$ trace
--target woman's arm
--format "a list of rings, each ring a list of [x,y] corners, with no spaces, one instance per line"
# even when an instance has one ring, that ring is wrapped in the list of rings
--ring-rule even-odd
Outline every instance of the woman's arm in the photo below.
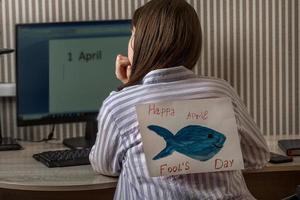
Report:
[[[233,102],[234,106],[237,123],[237,126],[240,137],[241,144],[241,148],[245,165],[245,169],[258,169],[264,167],[270,158],[270,152],[262,133],[248,112],[242,101],[239,97],[237,93],[233,91],[235,97]]]
[[[91,150],[90,156],[89,156],[91,164],[94,170],[98,173],[111,176],[117,176],[120,174],[122,166],[122,161],[125,149],[121,141],[120,135],[120,131],[114,119],[111,115],[108,106],[104,103],[100,110],[98,117],[98,131],[96,140],[95,144]],[[125,84],[128,82],[131,72],[131,65],[129,59],[125,56],[119,55],[116,57],[115,68],[115,74],[118,79]]]
[[[112,176],[117,176],[120,174],[122,167],[122,161],[124,153],[124,147],[121,140],[120,136],[120,132],[118,127],[113,118],[109,113],[103,106],[100,111],[98,118],[98,131],[96,141],[92,148],[89,156],[90,162],[95,172],[105,175]]]
[[[269,160],[270,156],[269,149],[267,145],[263,136],[258,128],[254,128],[248,125],[249,121],[245,123],[244,119],[240,119],[239,116],[237,120],[238,124],[238,131],[241,138],[241,148],[243,156],[245,167],[245,169],[258,169],[264,167]],[[251,120],[253,119],[249,119],[247,120]],[[253,123],[250,124],[254,124],[254,121]]]

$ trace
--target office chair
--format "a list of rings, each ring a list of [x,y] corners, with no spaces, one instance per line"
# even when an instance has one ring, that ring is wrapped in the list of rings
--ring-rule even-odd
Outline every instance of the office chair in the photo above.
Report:
[[[296,188],[296,193],[294,195],[287,197],[281,200],[300,200],[300,186],[299,184]]]

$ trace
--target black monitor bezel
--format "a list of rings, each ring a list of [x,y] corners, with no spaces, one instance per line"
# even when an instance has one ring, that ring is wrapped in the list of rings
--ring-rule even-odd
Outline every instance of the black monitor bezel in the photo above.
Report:
[[[18,59],[18,51],[19,53],[18,44],[18,37],[19,28],[25,26],[41,26],[58,25],[62,26],[65,25],[88,24],[99,23],[97,24],[127,23],[131,24],[131,20],[127,19],[123,19],[119,20],[105,20],[95,21],[97,20],[89,21],[83,21],[61,22],[56,22],[34,23],[19,23],[15,25],[15,52],[16,68],[15,72],[16,78],[16,116],[17,126],[24,126],[43,125],[52,124],[67,123],[71,123],[91,121],[95,120],[98,114],[98,110],[97,112],[90,112],[82,113],[79,115],[76,113],[73,114],[75,115],[56,117],[52,117],[48,116],[44,118],[40,119],[24,120],[23,119],[19,117],[19,89],[18,74],[19,76],[18,67],[19,62]]]

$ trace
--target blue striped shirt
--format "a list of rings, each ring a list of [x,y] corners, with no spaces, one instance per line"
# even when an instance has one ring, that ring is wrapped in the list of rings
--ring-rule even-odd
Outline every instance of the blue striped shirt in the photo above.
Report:
[[[135,109],[135,105],[143,103],[149,103],[163,101],[224,97],[230,97],[233,103],[240,139],[245,168],[248,169],[254,169],[263,167],[267,162],[269,158],[269,151],[265,141],[259,129],[251,118],[242,102],[233,88],[225,81],[213,78],[203,77],[197,77],[193,72],[182,66],[172,68],[155,70],[148,73],[144,78],[141,84],[125,88],[118,92],[113,92],[103,103],[98,116],[98,132],[96,142],[91,151],[90,156],[91,164],[95,172],[106,175],[113,176],[119,176],[119,179],[115,195],[115,199],[172,199],[176,200],[193,199],[254,199],[247,188],[241,171],[231,171],[157,177],[150,177],[148,172]]]

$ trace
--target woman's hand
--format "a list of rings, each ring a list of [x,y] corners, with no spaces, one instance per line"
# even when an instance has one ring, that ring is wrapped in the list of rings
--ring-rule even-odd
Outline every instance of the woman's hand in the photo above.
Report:
[[[129,80],[131,73],[131,64],[128,58],[128,57],[122,55],[118,55],[116,58],[115,70],[115,74],[118,79],[124,84],[126,84]]]

